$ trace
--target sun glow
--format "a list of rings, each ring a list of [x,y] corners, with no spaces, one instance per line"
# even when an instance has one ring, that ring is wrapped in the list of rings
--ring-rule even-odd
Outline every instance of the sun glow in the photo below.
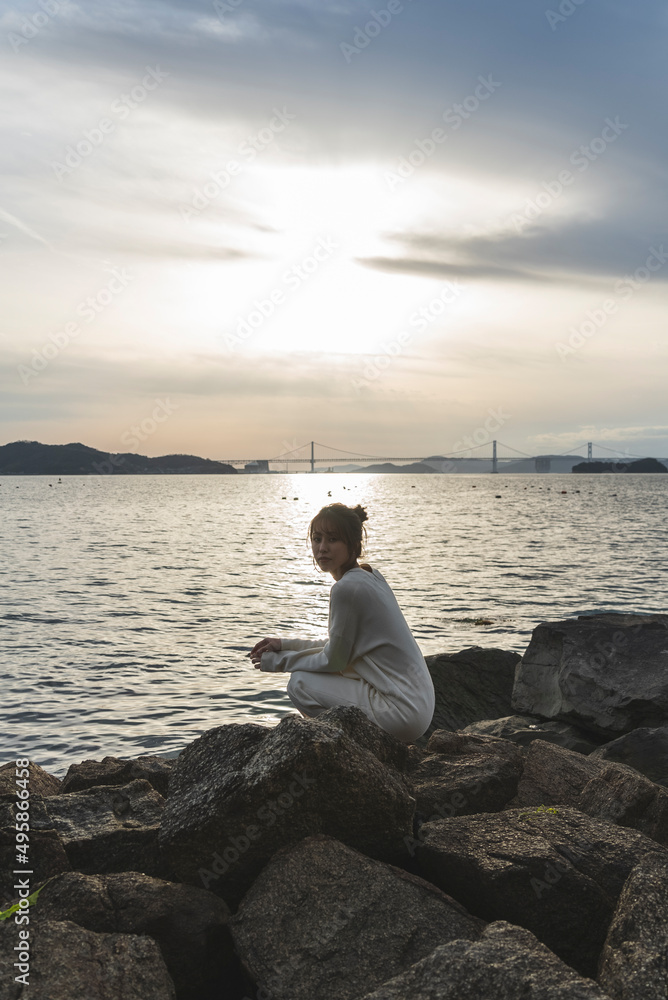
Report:
[[[366,257],[395,255],[397,251],[391,235],[407,228],[415,208],[413,195],[396,196],[387,185],[383,171],[376,165],[325,168],[273,167],[254,170],[252,187],[254,203],[270,223],[266,232],[256,234],[257,251],[265,258],[246,266],[243,294],[238,286],[223,339],[230,346],[246,353],[261,355],[299,351],[355,354],[376,352],[382,342],[404,329],[411,312],[434,296],[438,278],[386,273],[363,265]]]

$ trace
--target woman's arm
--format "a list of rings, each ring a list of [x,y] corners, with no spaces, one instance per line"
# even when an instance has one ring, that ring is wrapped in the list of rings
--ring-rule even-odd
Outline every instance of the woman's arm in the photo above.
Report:
[[[296,650],[267,651],[262,653],[259,664],[255,664],[261,671],[285,671],[302,670],[318,672],[339,673],[346,669],[350,659],[353,643],[350,633],[346,635],[332,635],[323,648],[313,647]]]
[[[263,671],[284,671],[303,670],[321,672],[339,673],[346,669],[351,658],[357,629],[357,613],[359,609],[355,601],[356,586],[347,583],[342,589],[337,583],[330,590],[330,626],[329,637],[323,646],[316,645],[309,640],[291,640],[299,643],[299,647],[285,646],[279,651],[268,650],[262,653],[258,667]]]
[[[283,637],[281,641],[281,649],[294,651],[298,650],[313,649],[323,649],[327,642],[329,637],[325,636],[320,638],[306,639],[287,637]]]

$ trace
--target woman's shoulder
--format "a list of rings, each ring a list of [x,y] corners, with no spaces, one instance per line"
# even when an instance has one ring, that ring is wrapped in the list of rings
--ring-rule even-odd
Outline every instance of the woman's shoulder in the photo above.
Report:
[[[361,564],[348,571],[333,586],[340,588],[343,583],[346,588],[356,588],[361,585],[364,586],[363,581],[367,581],[371,582],[372,580],[386,582],[384,578],[378,569],[373,568],[368,564]],[[358,570],[363,570],[363,572],[358,572]]]

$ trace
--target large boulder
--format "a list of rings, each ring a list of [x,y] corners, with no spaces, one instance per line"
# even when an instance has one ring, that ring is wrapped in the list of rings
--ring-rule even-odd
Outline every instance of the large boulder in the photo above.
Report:
[[[640,727],[668,725],[668,614],[642,615],[610,613],[540,624],[534,631],[529,645],[518,667],[512,697],[513,709],[519,713],[535,714],[572,723],[609,739]]]
[[[654,857],[643,860],[632,871],[619,898],[602,952],[598,981],[614,1000],[665,1000],[668,993],[668,853],[663,857]]]
[[[78,792],[94,786],[109,785],[125,785],[137,779],[147,780],[163,798],[167,795],[169,777],[175,761],[155,756],[141,756],[132,760],[128,760],[107,756],[102,761],[86,760],[70,766],[60,788],[61,793]]]
[[[525,929],[502,921],[489,924],[478,941],[458,940],[441,945],[428,956],[397,977],[387,982],[360,1000],[493,1000],[605,1000],[611,1000],[595,982],[581,977]]]
[[[654,783],[631,768],[618,764],[602,764],[600,773],[589,781],[583,789],[576,805],[580,810],[598,818],[639,830],[659,843],[668,846],[668,790]]]
[[[0,767],[0,795],[16,795],[17,789],[28,791],[30,796],[37,795],[46,796],[58,793],[61,785],[61,780],[47,772],[36,763],[29,761],[28,768],[21,767],[17,768],[15,759]],[[26,770],[29,772],[27,777],[23,774]],[[18,780],[21,784],[17,785]]]
[[[67,920],[96,933],[146,934],[156,940],[176,989],[177,1000],[201,1000],[218,984],[236,973],[236,960],[228,927],[229,910],[218,896],[196,887],[173,883],[134,872],[91,876],[72,871],[59,877],[44,886],[31,913],[31,925],[39,935],[43,920]]]
[[[514,809],[499,813],[457,817],[430,822],[421,827],[416,851],[422,873],[476,915],[488,921],[505,920],[527,928],[560,957],[584,976],[595,976],[599,956],[617,898],[632,868],[646,856],[665,856],[665,849],[640,833],[591,818],[574,809],[553,807],[551,811]]]
[[[174,798],[183,793],[189,792],[192,788],[208,778],[212,772],[219,774],[233,774],[242,772],[247,762],[259,752],[265,740],[271,736],[273,729],[255,724],[231,724],[209,730],[186,747],[176,760],[170,775],[167,798]]]
[[[42,796],[36,794],[30,798],[28,842],[26,854],[17,851],[17,833],[27,832],[20,829],[24,821],[17,824],[15,794],[0,796],[0,908],[14,899],[17,876],[12,874],[15,869],[28,868],[32,870],[31,883],[35,884],[54,875],[70,870],[71,866],[62,840],[49,817]],[[29,857],[30,864],[22,865],[18,858]]]
[[[524,750],[524,766],[515,797],[509,803],[510,807],[537,805],[577,805],[583,789],[590,780],[600,774],[602,769],[601,764],[588,757],[544,741],[538,740],[533,742]]]
[[[22,943],[18,938],[19,930],[12,921],[0,922],[0,1000],[130,1000],[175,1000],[174,987],[157,944],[150,937],[120,934],[99,934],[86,930],[71,921],[43,921],[35,933],[29,933],[29,949],[25,952],[13,950]],[[28,978],[19,983],[14,976],[27,974]],[[14,966],[18,959],[18,973]]]
[[[403,774],[410,768],[411,749],[416,749],[404,743],[374,724],[370,725],[368,717],[357,708],[350,706],[343,706],[326,710],[318,716],[318,721],[338,728],[357,744],[372,753],[375,757],[389,768],[394,768],[399,774]]]
[[[72,868],[88,874],[111,872],[136,871],[159,877],[167,873],[158,851],[158,832],[165,801],[146,780],[138,779],[124,786],[96,786],[80,792],[52,796],[44,800],[50,825],[59,833]]]
[[[537,739],[552,743],[558,746],[586,755],[595,750],[599,744],[593,740],[591,735],[567,723],[558,721],[547,721],[537,716],[526,716],[514,715],[509,717],[472,723],[462,729],[466,733],[499,737],[525,747]]]
[[[159,837],[165,859],[180,880],[212,889],[234,907],[276,850],[316,833],[326,833],[373,856],[390,861],[406,856],[405,839],[411,835],[414,802],[401,775],[345,732],[345,727],[315,719],[287,716],[271,731],[260,727],[230,725],[211,730],[184,750],[175,764]],[[369,730],[369,741],[376,739],[375,725],[356,708],[358,728]]]
[[[659,843],[668,844],[668,791],[627,766],[600,760],[591,755],[587,757],[539,740],[533,742],[524,752],[524,766],[515,797],[508,801],[508,807],[527,806],[571,806],[600,819],[639,830]]]
[[[493,648],[484,648],[475,646],[452,654],[431,655],[425,658],[435,687],[436,703],[432,723],[420,741],[425,742],[434,730],[443,729],[453,731],[459,730],[473,722],[492,719],[510,715],[512,711],[511,700],[516,666],[521,659],[518,653]]]
[[[426,748],[426,754],[411,774],[414,795],[416,800],[416,819],[420,822],[441,817],[499,811],[515,796],[524,764],[522,750],[506,740],[460,732],[456,733],[440,730],[432,734]]]
[[[433,886],[404,871],[373,860],[329,837],[309,837],[294,847],[278,852],[252,885],[230,925],[240,957],[259,988],[258,995],[283,1000],[353,1000],[430,954],[437,945],[456,939],[476,939],[485,926]]]
[[[619,737],[597,748],[591,755],[596,759],[621,763],[632,767],[656,783],[668,786],[668,725],[653,728],[641,727]]]

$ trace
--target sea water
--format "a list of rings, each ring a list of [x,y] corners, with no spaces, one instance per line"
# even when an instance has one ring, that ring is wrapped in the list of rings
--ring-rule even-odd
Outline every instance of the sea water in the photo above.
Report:
[[[331,577],[315,568],[305,537],[309,521],[322,506],[335,501],[366,506],[369,516],[366,560],[384,573],[424,654],[452,652],[475,645],[524,651],[537,623],[601,611],[667,612],[665,572],[668,553],[668,475],[449,475],[283,474],[222,476],[0,476],[2,555],[0,566],[0,763],[26,755],[57,775],[82,758],[174,753],[209,728],[232,722],[276,723],[293,708],[285,693],[287,676],[257,672],[246,655],[259,638],[278,635],[325,636]]]

